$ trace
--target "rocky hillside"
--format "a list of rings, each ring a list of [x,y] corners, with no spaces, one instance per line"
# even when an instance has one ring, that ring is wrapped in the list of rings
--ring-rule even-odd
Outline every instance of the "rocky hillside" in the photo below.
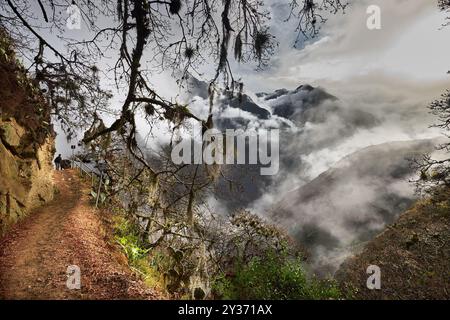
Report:
[[[402,214],[399,219],[369,243],[361,253],[350,258],[342,265],[336,276],[345,291],[350,290],[356,299],[450,299],[450,189],[446,188],[441,190],[431,198],[417,203],[409,210]],[[369,276],[366,272],[368,265],[376,265],[380,268],[381,276],[381,289],[369,290],[365,284]]]
[[[8,228],[32,209],[53,198],[53,187],[51,178],[52,162],[54,151],[54,132],[50,122],[50,110],[45,100],[38,89],[33,84],[27,76],[25,70],[17,60],[11,42],[7,36],[0,30],[0,152],[0,234],[4,233]]]

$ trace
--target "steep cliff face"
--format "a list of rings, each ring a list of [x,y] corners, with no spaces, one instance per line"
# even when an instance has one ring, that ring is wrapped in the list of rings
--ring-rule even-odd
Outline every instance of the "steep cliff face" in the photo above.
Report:
[[[54,132],[50,123],[50,109],[40,91],[33,84],[27,76],[25,70],[16,59],[12,43],[2,30],[0,30],[0,235],[32,209],[53,198],[52,169],[52,160],[54,152]]]

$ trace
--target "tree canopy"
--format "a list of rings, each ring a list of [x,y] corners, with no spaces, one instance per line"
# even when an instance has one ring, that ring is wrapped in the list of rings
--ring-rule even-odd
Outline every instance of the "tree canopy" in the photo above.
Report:
[[[233,48],[234,57],[240,62],[256,61],[258,68],[264,68],[274,51],[277,41],[271,33],[268,24],[270,17],[266,1],[256,0],[185,0],[107,0],[97,1],[83,0],[71,2],[80,9],[83,26],[87,27],[91,36],[88,40],[70,39],[65,36],[68,2],[64,0],[39,0],[35,3],[24,0],[7,0],[0,4],[0,26],[7,30],[18,43],[18,49],[33,65],[35,79],[44,90],[53,108],[55,114],[70,133],[73,127],[89,127],[92,119],[96,120],[98,111],[111,111],[108,104],[111,94],[100,87],[100,76],[111,77],[116,86],[126,91],[125,99],[113,123],[109,127],[104,126],[84,138],[84,142],[88,142],[108,133],[116,131],[126,132],[130,148],[136,147],[136,128],[135,117],[139,109],[150,118],[168,120],[177,124],[188,118],[207,124],[207,119],[199,119],[191,113],[189,109],[163,97],[153,88],[149,81],[154,67],[164,70],[172,70],[181,83],[189,73],[195,75],[202,64],[213,63],[215,71],[211,76],[209,93],[211,97],[211,107],[219,79],[223,80],[223,87],[231,92],[242,89],[242,83],[233,76],[229,52]],[[300,37],[317,37],[321,24],[326,21],[325,11],[336,13],[345,9],[348,3],[342,0],[291,0],[286,2],[291,10],[287,19],[298,19],[297,31]],[[108,70],[101,70],[97,65],[105,56],[114,59],[114,63]],[[50,32],[59,38],[58,46],[45,37]],[[62,51],[62,47],[68,48],[67,53]]]

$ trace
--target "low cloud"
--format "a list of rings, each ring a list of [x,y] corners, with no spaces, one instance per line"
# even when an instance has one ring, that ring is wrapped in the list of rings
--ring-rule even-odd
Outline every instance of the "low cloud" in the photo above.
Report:
[[[320,38],[305,42],[300,50],[292,50],[294,32],[290,33],[279,22],[288,15],[288,7],[272,1],[271,13],[274,19],[272,29],[280,41],[280,47],[269,68],[262,72],[254,72],[251,66],[233,64],[236,78],[241,77],[245,84],[246,98],[251,98],[251,107],[246,108],[229,102],[223,96],[215,102],[213,111],[219,127],[256,129],[276,127],[284,129],[280,137],[280,172],[274,177],[262,179],[253,168],[233,168],[231,174],[236,178],[243,179],[247,191],[228,198],[211,199],[210,205],[219,209],[224,214],[240,206],[245,206],[276,221],[300,241],[308,245],[316,267],[332,272],[349,253],[379,232],[410,204],[414,197],[414,186],[407,182],[412,173],[405,158],[411,154],[432,151],[433,143],[425,140],[440,136],[441,132],[429,126],[437,120],[428,111],[426,106],[450,86],[450,79],[446,73],[450,68],[450,43],[446,40],[450,35],[450,28],[439,30],[443,17],[438,12],[435,1],[363,0],[353,2],[346,14],[331,17],[324,27]],[[202,117],[209,112],[206,84],[199,81],[179,98],[188,103],[193,113]],[[382,8],[382,31],[369,31],[366,27],[366,7],[374,3]],[[299,85],[312,84],[314,92],[308,89],[298,90]],[[272,113],[271,117],[262,117],[263,112],[253,105]],[[262,91],[268,94],[254,94]],[[292,21],[288,26],[295,27]]]

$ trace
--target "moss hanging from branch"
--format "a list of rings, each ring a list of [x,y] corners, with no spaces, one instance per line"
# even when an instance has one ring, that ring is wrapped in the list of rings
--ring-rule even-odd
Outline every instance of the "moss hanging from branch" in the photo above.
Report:
[[[171,0],[170,4],[169,5],[169,10],[170,14],[174,15],[179,13],[182,5],[180,0]]]

